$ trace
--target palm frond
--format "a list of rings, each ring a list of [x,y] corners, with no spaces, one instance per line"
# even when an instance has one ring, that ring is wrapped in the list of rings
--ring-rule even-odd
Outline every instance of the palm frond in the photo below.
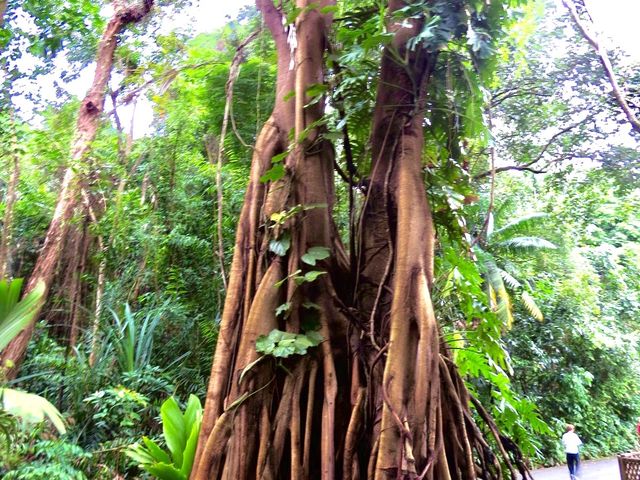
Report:
[[[525,231],[530,228],[541,219],[549,216],[548,214],[540,212],[536,212],[521,216],[500,228],[495,230],[488,236],[495,237],[503,235],[511,235]]]
[[[500,269],[499,271],[501,276],[504,281],[508,286],[511,290],[517,289],[522,287],[522,284],[513,276],[508,272],[506,270]]]
[[[66,434],[66,429],[63,417],[56,407],[43,397],[18,390],[6,388],[0,389],[0,395],[2,402],[2,408],[7,412],[22,420],[23,422],[31,424],[44,422],[43,421],[48,418],[53,425],[60,434]]]
[[[525,307],[533,317],[539,321],[543,321],[544,317],[540,309],[533,298],[528,292],[524,291],[521,294],[521,298]]]
[[[501,270],[497,266],[495,262],[491,256],[488,254],[484,256],[483,262],[486,273],[486,279],[488,287],[488,292],[490,300],[490,305],[492,309],[502,321],[506,328],[509,329],[513,326],[513,317],[511,301],[501,274]]]
[[[497,247],[509,249],[516,251],[534,251],[544,249],[556,249],[558,246],[547,240],[539,237],[529,236],[522,236],[518,237],[513,237],[497,243],[495,244]]]

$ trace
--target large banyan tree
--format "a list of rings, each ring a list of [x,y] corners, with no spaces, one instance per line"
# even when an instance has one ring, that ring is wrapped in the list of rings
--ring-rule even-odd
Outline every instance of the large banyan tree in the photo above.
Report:
[[[468,392],[443,338],[431,299],[437,238],[425,184],[425,133],[432,127],[430,101],[443,97],[447,82],[458,81],[449,69],[444,81],[434,81],[444,48],[453,41],[476,70],[484,63],[517,0],[390,0],[386,2],[345,2],[337,7],[331,0],[298,0],[295,6],[284,1],[256,0],[257,6],[273,39],[278,59],[274,109],[256,141],[245,201],[238,224],[234,254],[192,479],[475,479],[516,478],[522,468],[511,443],[501,435],[485,410]],[[369,53],[361,61],[381,60],[362,81],[371,94],[366,141],[359,143],[358,173],[347,121],[351,104],[336,93],[328,104],[326,92],[340,90],[340,45],[334,38],[337,29],[366,24],[378,29],[367,38],[354,40],[367,42]],[[346,246],[341,239],[335,212],[337,182],[346,182],[351,208]],[[328,114],[343,120],[328,128]],[[336,149],[336,131],[341,137]]]

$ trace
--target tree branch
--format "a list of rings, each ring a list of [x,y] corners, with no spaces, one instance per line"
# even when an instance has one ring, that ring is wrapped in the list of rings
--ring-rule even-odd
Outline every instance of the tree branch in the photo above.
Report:
[[[573,0],[562,0],[564,5],[569,11],[574,22],[585,39],[589,42],[596,52],[605,71],[607,77],[612,88],[614,96],[618,104],[622,109],[634,130],[640,134],[640,121],[635,115],[631,109],[626,99],[625,95],[617,81],[613,68],[606,50],[601,44],[596,36],[595,32],[590,31],[588,27],[580,18]]]
[[[560,130],[550,137],[550,138],[533,160],[523,164],[500,167],[487,171],[481,173],[473,176],[474,181],[491,175],[497,173],[510,170],[527,171],[534,173],[545,173],[545,170],[532,168],[534,164],[540,161],[545,153],[547,152],[550,147],[558,138],[581,125],[587,121],[589,117],[585,117],[585,118]]]

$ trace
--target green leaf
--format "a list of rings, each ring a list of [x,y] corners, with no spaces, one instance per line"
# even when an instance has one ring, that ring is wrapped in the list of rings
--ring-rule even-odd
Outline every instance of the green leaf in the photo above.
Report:
[[[187,434],[183,416],[177,402],[173,397],[169,397],[161,406],[161,415],[163,427],[163,433],[168,447],[172,455],[173,462],[179,469],[182,465],[183,459],[183,453],[187,438]]]
[[[271,214],[270,220],[277,224],[281,224],[290,218],[302,211],[303,211],[303,207],[300,205],[295,205],[289,209]]]
[[[14,281],[9,285],[4,286],[0,292],[0,304],[4,317],[0,317],[0,351],[4,349],[11,341],[17,335],[33,321],[42,303],[45,290],[45,284],[41,280],[30,293],[24,297],[21,301],[17,302],[17,298],[21,282]]]
[[[187,440],[183,454],[183,463],[180,471],[188,478],[191,472],[193,466],[201,423],[201,415],[196,417],[191,425],[189,436]],[[198,406],[200,406],[200,411],[202,411],[199,400],[198,401]]]
[[[276,316],[278,316],[289,311],[292,305],[290,301],[280,305],[276,308],[275,312]]]
[[[321,95],[322,95],[327,91],[328,87],[327,85],[321,84],[315,83],[317,84],[312,84],[307,87],[306,91],[306,95],[310,97],[315,97]]]
[[[154,464],[157,460],[153,457],[148,449],[138,443],[130,445],[126,448],[124,453],[130,458],[142,466]]]
[[[268,170],[259,178],[262,183],[266,183],[270,181],[274,182],[284,177],[286,170],[283,164],[278,163]]]
[[[272,355],[275,357],[286,358],[296,353],[295,344],[296,339],[286,339],[288,340],[283,340],[278,343],[274,349]]]
[[[18,301],[21,289],[23,283],[23,279],[19,278],[11,281],[5,280],[0,280],[0,322],[1,324]]]
[[[325,16],[326,14],[339,12],[339,7],[336,5],[330,5],[319,8],[319,12]]]
[[[288,150],[286,151],[285,151],[272,157],[271,162],[274,163],[278,163],[283,161],[288,156],[290,152]]]
[[[296,276],[295,279],[296,283],[299,285],[303,283],[311,282],[315,281],[318,277],[327,273],[326,271],[309,271],[303,276]]]
[[[305,333],[305,337],[311,342],[311,346],[318,346],[323,340],[324,342],[324,337],[317,331],[310,331]]]
[[[295,90],[291,90],[286,94],[284,95],[283,100],[285,102],[295,97]]]
[[[187,480],[187,476],[178,469],[172,464],[160,463],[159,463],[145,467],[147,471],[156,477],[161,480]]]
[[[301,260],[308,265],[315,266],[317,261],[325,259],[330,256],[330,251],[328,247],[320,246],[316,246],[308,249],[308,250],[303,256],[302,254]]]
[[[297,18],[303,10],[303,8],[299,7],[294,7],[289,13],[286,18],[286,23],[289,24],[294,24]]]
[[[202,406],[200,401],[198,397],[192,394],[190,394],[183,416],[184,420],[185,428],[187,433],[194,427],[192,426],[196,424],[201,420],[202,414]]]
[[[258,353],[262,353],[266,355],[271,355],[277,343],[270,335],[260,335],[256,340],[256,350]]]
[[[286,358],[295,355],[303,355],[307,353],[308,348],[317,346],[324,338],[317,332],[311,332],[304,334],[297,334],[274,329],[267,335],[260,336],[256,342],[256,350],[260,353],[280,358]],[[251,366],[258,362],[254,362]]]
[[[143,437],[143,442],[149,455],[153,458],[155,462],[166,463],[170,463],[171,460],[168,454],[163,450],[153,441],[147,437]],[[144,448],[141,445],[140,448]]]
[[[278,239],[274,239],[269,242],[269,250],[275,254],[279,256],[285,256],[290,247],[291,243],[290,235],[286,232]]]

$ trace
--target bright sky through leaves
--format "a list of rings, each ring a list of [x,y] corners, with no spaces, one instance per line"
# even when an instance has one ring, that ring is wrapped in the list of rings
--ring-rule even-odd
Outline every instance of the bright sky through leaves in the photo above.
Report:
[[[620,48],[629,56],[632,62],[640,62],[640,44],[637,33],[637,23],[640,18],[640,0],[586,0],[600,34],[607,36],[607,48]],[[210,32],[226,23],[230,18],[234,18],[242,7],[253,4],[253,0],[196,0],[192,6],[184,11],[182,16],[167,18],[167,30],[174,28],[193,29],[195,33]],[[153,114],[151,104],[142,98],[136,106],[134,136],[137,137],[148,134],[151,130]],[[69,92],[81,98],[85,95],[93,74],[93,65],[83,71],[78,79],[65,86]],[[55,90],[53,86],[53,78],[41,78],[38,89],[43,97],[55,100]],[[121,108],[122,119],[126,129],[131,119],[132,106]],[[25,99],[16,101],[28,117],[32,108]],[[33,81],[29,86],[25,85],[24,89],[34,89]],[[563,8],[560,0],[556,0],[560,8]],[[66,64],[65,60],[60,60],[61,64]],[[67,64],[63,68],[70,68]]]

